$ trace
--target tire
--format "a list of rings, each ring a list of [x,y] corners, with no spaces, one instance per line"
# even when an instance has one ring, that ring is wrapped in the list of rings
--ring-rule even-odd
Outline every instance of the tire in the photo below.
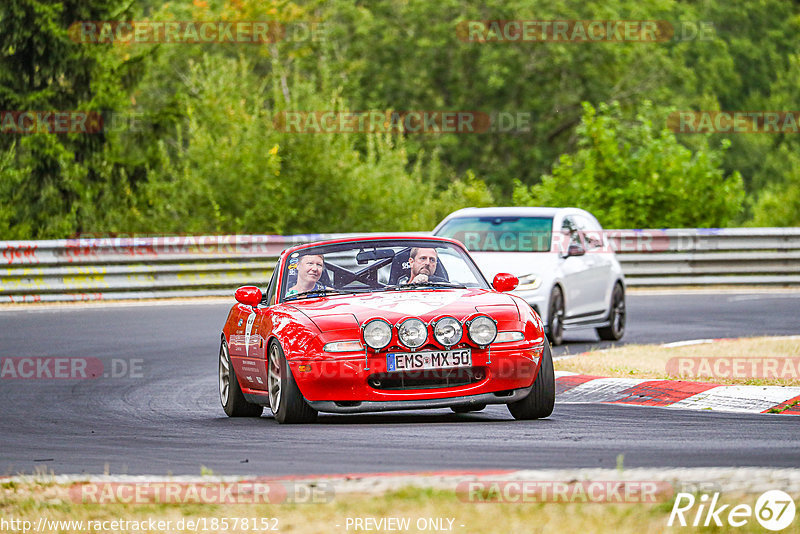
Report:
[[[609,313],[609,326],[596,329],[599,336],[602,340],[616,341],[623,337],[625,330],[626,312],[624,291],[621,284],[617,283],[614,288],[612,295],[611,305],[611,309]]]
[[[246,401],[239,384],[230,357],[226,341],[223,339],[221,342],[219,360],[219,388],[221,404],[226,414],[230,417],[258,417],[262,414],[263,408],[261,405],[253,404]]]
[[[557,346],[563,344],[563,333],[564,327],[563,322],[565,313],[564,300],[561,288],[555,285],[550,297],[548,313],[548,338],[553,346]]]
[[[554,407],[555,393],[555,381],[552,354],[549,344],[545,343],[539,371],[528,396],[521,400],[507,405],[512,416],[518,420],[526,420],[544,418],[551,415]]]
[[[453,412],[457,414],[463,414],[473,412],[477,412],[482,410],[486,408],[486,404],[478,404],[474,405],[466,405],[452,406],[450,407]]]
[[[318,412],[308,405],[302,395],[294,379],[281,346],[277,341],[272,341],[269,347],[267,367],[267,383],[271,409],[276,420],[281,424],[310,423],[315,421]]]

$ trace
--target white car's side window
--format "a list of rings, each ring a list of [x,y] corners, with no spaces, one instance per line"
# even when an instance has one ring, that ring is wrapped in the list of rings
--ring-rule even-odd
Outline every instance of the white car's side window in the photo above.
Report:
[[[579,216],[575,216],[575,220],[577,224],[579,231],[583,234],[585,245],[587,251],[597,249],[603,247],[603,239],[602,230],[596,224],[584,217]]]
[[[578,245],[583,246],[580,236],[579,230],[574,220],[570,217],[565,217],[565,218],[562,224],[562,231],[569,236],[568,244],[571,245],[575,244]]]

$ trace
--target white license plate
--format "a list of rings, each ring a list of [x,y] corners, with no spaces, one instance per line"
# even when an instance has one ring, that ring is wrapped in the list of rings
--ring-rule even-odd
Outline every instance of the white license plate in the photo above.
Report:
[[[413,353],[391,353],[387,355],[387,372],[409,370],[433,369],[469,367],[472,365],[471,354],[471,348],[445,351],[429,351]]]

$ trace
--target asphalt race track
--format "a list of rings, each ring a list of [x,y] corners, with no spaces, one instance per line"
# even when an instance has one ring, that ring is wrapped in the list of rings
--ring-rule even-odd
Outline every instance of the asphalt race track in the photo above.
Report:
[[[623,406],[558,404],[551,419],[515,423],[504,406],[490,407],[478,414],[459,416],[444,410],[350,416],[322,415],[317,425],[280,426],[268,415],[258,419],[227,419],[220,406],[217,389],[217,355],[220,332],[229,304],[184,304],[44,309],[0,310],[0,357],[92,357],[102,360],[104,372],[122,376],[86,380],[64,379],[31,380],[7,378],[0,379],[0,476],[32,472],[138,474],[200,474],[203,466],[219,474],[291,475],[332,473],[590,467],[614,467],[621,453],[626,467],[760,466],[793,467],[800,465],[800,418],[788,416],[744,415]],[[800,334],[800,292],[776,293],[629,295],[627,343],[655,343],[704,338]],[[568,346],[556,349],[554,353],[579,352],[600,344],[592,329],[567,334]]]

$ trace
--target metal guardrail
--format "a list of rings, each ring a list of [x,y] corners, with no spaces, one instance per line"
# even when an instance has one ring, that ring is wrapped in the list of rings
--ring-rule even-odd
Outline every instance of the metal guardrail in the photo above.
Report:
[[[289,236],[254,235],[217,236],[180,236],[115,238],[89,238],[37,241],[0,241],[0,259],[6,266],[0,268],[0,303],[104,300],[232,295],[233,289],[244,284],[264,284],[270,277],[277,258],[282,250],[293,245],[325,239],[350,236],[356,234],[309,234]]]
[[[291,236],[248,235],[228,236],[188,236],[78,239],[38,241],[0,241],[0,259],[5,265],[0,271],[0,302],[75,301],[229,295],[236,286],[251,283],[263,284],[270,276],[280,251],[295,244],[330,238],[358,235],[390,235],[386,234],[308,234]],[[617,252],[629,286],[672,286],[722,284],[785,285],[800,284],[800,228],[746,228],[727,229],[610,230],[606,232],[609,244]]]
[[[616,250],[629,286],[770,285],[800,285],[800,228],[732,228],[728,229],[701,229],[631,230],[609,231],[609,238]]]

